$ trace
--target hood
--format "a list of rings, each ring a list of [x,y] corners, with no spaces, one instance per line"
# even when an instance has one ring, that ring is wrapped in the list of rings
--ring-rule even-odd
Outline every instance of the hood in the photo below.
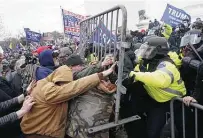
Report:
[[[73,81],[73,76],[72,71],[68,66],[64,65],[58,68],[52,73],[47,77],[47,80],[50,82],[56,83],[59,82],[69,82]]]
[[[48,67],[54,67],[55,66],[54,63],[52,54],[52,50],[46,50],[42,52],[41,52],[39,56],[39,61],[41,66]]]

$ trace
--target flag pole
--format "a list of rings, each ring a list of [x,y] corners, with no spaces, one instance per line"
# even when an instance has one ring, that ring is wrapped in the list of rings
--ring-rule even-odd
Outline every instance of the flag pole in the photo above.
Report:
[[[25,34],[26,44],[27,49],[28,47],[28,42],[26,36],[26,32]],[[24,26],[23,25],[23,29],[25,33],[25,30]]]
[[[63,10],[61,6],[60,7],[62,20],[62,25],[64,38],[63,40],[65,41],[65,28],[64,21]]]

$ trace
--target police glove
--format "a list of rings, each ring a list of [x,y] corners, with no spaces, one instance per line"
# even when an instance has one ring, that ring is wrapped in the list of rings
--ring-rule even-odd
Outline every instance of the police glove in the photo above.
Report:
[[[192,59],[191,57],[185,57],[182,59],[182,63],[184,67],[188,67]]]
[[[124,73],[123,75],[123,79],[122,82],[123,86],[127,87],[132,84],[133,84],[134,80],[134,78],[129,76],[129,72],[128,74]]]

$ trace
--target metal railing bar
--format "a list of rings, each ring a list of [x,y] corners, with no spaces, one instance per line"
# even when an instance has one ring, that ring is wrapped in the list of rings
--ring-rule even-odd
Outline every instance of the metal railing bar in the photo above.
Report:
[[[183,138],[185,138],[185,133],[186,135],[185,130],[185,107],[183,102],[182,104],[182,117],[183,131]]]

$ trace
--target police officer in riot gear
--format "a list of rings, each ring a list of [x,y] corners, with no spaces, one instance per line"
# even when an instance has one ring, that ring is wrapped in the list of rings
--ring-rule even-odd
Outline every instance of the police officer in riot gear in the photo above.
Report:
[[[182,37],[180,45],[181,50],[183,55],[182,64],[183,64],[181,70],[182,76],[184,81],[185,81],[187,88],[188,92],[191,93],[192,93],[194,84],[195,82],[196,71],[198,67],[200,60],[203,54],[203,47],[202,45],[203,43],[201,39],[201,33],[202,33],[200,29],[193,29],[189,31]]]
[[[187,87],[188,94],[190,94],[192,93],[194,89],[193,89],[195,82],[195,78],[200,61],[203,56],[203,48],[202,33],[201,24],[195,24],[198,26],[194,26],[194,28],[186,33],[182,38],[181,40],[180,47],[183,55],[182,64],[183,64],[181,70],[182,75],[183,79],[184,80]]]
[[[203,62],[201,62],[198,67],[197,71],[197,75],[195,81],[195,85],[194,92],[189,96],[187,96],[183,98],[183,102],[188,106],[189,106],[191,102],[198,102],[198,104],[203,105],[203,96],[202,92],[203,88]],[[198,110],[198,137],[201,138],[203,137],[203,131],[202,133],[203,126],[202,121],[203,123],[202,115],[203,117],[203,112],[202,110]],[[194,132],[193,131],[192,135],[195,136]],[[194,128],[194,123],[193,126]],[[191,124],[190,127],[191,129]]]
[[[180,73],[174,64],[172,60],[168,57],[169,47],[166,39],[162,37],[152,36],[145,39],[145,43],[141,45],[140,48],[136,55],[142,57],[143,61],[144,61],[142,65],[146,67],[139,72],[135,72],[133,71],[128,75],[135,81],[134,86],[134,90],[132,94],[128,97],[133,101],[132,104],[134,104],[133,110],[132,112],[141,116],[141,117],[146,119],[146,127],[138,121],[125,125],[126,130],[129,138],[134,138],[145,137],[142,135],[137,135],[137,133],[142,132],[144,128],[147,130],[147,138],[156,138],[160,137],[160,133],[166,121],[165,114],[168,110],[169,102],[174,97],[178,96],[183,97],[186,93],[185,85],[180,76]],[[147,116],[143,116],[144,113]],[[139,128],[143,126],[142,128]],[[122,111],[122,106],[121,109]]]
[[[203,56],[202,33],[201,28],[201,24],[197,25],[193,29],[185,33],[181,40],[180,46],[182,51],[183,56],[184,56],[182,60],[181,75],[187,89],[187,96],[183,98],[184,103],[188,106],[190,102],[196,102],[196,100],[199,94],[198,89],[199,91],[199,76],[201,76],[201,74],[199,70],[200,63]],[[186,138],[189,138],[194,137],[194,130],[190,128],[194,126],[194,122],[195,121],[190,118],[194,118],[194,113],[192,112],[190,108],[185,108],[185,118]],[[183,136],[182,127],[182,114],[180,108],[181,110],[181,103],[177,103],[176,106],[175,117],[176,115],[175,121],[176,127],[179,133],[179,137],[181,138]],[[195,85],[195,90],[194,88]]]
[[[182,37],[180,46],[182,50],[183,55],[181,71],[182,77],[184,81],[187,88],[187,96],[183,98],[184,103],[188,106],[190,102],[194,102],[198,101],[201,105],[202,104],[201,99],[203,98],[200,98],[201,96],[200,92],[201,88],[201,78],[202,74],[201,63],[203,57],[203,53],[202,28],[202,23],[200,22],[195,22],[193,25],[193,29],[189,31]],[[186,133],[186,138],[189,138],[194,137],[195,133],[193,128],[192,130],[191,127],[195,128],[194,127],[194,122],[195,121],[190,118],[194,118],[194,114],[190,108],[186,108],[185,111],[185,121],[186,119],[185,123]],[[183,133],[182,132],[182,119],[180,108],[181,108],[181,104],[180,103],[179,107],[175,113],[176,119],[175,117],[176,128],[178,129],[179,133],[179,137],[181,138]],[[201,123],[199,123],[199,128],[202,128]],[[203,113],[199,112],[197,113],[200,115]],[[201,136],[198,137],[202,136],[201,132],[199,131]],[[175,105],[178,106],[178,104]]]

